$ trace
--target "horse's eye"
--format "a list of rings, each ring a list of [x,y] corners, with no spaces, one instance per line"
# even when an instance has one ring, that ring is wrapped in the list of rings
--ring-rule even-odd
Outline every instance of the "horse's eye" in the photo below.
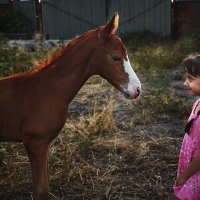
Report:
[[[112,56],[112,59],[115,61],[120,61],[122,59],[120,57],[116,56]]]

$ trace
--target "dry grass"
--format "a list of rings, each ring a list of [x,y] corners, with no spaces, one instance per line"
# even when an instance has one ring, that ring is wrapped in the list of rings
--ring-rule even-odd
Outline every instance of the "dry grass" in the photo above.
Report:
[[[187,40],[176,44],[173,48],[177,55],[172,54],[170,48],[173,42],[169,42],[169,47],[162,43],[158,45],[157,51],[152,54],[157,39],[151,42],[150,49],[146,45],[150,43],[145,41],[143,36],[138,40],[138,47],[133,37],[127,43],[132,63],[137,64],[137,73],[142,81],[143,92],[140,99],[132,101],[128,101],[117,91],[110,86],[107,82],[96,76],[90,79],[81,90],[71,104],[69,108],[69,117],[62,131],[59,135],[53,142],[49,151],[49,163],[50,195],[50,200],[168,200],[172,200],[172,187],[175,179],[180,146],[183,135],[183,124],[191,107],[191,103],[187,98],[175,93],[169,83],[176,80],[180,80],[183,76],[179,72],[175,74],[165,68],[172,68],[176,62],[195,47],[193,40]],[[32,185],[30,167],[27,156],[22,144],[10,143],[2,143],[0,146],[0,200],[25,200],[32,199]],[[21,51],[19,58],[16,56],[15,51],[1,45],[2,55],[0,58],[0,67],[2,70],[2,76],[16,72],[17,66],[23,61],[23,68],[25,71],[32,61],[32,57],[40,58],[42,54],[39,51],[35,52],[35,57],[31,52]],[[3,66],[10,66],[10,68],[1,68]],[[165,55],[161,60],[160,56],[161,54]],[[47,54],[48,50],[42,53]],[[9,60],[7,57],[14,58]]]
[[[128,101],[123,96],[104,81],[96,76],[88,81],[71,104],[69,110],[70,116],[63,130],[52,144],[49,153],[49,167],[50,191],[51,189],[50,199],[55,200],[118,200],[173,199],[171,194],[173,183],[175,179],[179,150],[182,137],[182,123],[184,116],[180,117],[180,111],[183,108],[178,108],[178,115],[173,116],[174,114],[168,107],[159,112],[162,106],[169,105],[166,102],[170,100],[170,106],[176,105],[176,100],[172,102],[168,93],[163,97],[158,91],[149,93],[150,90],[144,79],[145,89],[141,98],[134,101]],[[29,162],[22,144],[15,144],[5,143],[0,146],[1,157],[0,178],[0,199],[9,200],[14,200],[31,199],[32,195],[31,176]],[[161,100],[165,98],[166,105]],[[152,104],[151,100],[156,101]]]

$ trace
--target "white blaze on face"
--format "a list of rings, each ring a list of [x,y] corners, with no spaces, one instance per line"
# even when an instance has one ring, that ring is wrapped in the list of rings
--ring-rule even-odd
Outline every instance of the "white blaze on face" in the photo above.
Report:
[[[128,74],[129,78],[129,82],[127,84],[127,88],[125,88],[125,91],[129,93],[131,96],[135,96],[137,93],[138,88],[141,92],[141,84],[137,76],[132,67],[128,58],[128,57],[127,55],[127,60],[124,59],[124,61],[123,65],[126,73]]]

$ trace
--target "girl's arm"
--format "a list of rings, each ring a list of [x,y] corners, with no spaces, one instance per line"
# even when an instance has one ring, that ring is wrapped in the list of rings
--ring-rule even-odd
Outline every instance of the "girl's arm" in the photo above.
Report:
[[[182,174],[178,177],[177,178],[175,185],[176,187],[177,185],[177,187],[182,185],[194,174],[198,171],[200,170],[200,152],[198,155],[194,157],[191,163],[188,167],[188,168],[185,169]]]

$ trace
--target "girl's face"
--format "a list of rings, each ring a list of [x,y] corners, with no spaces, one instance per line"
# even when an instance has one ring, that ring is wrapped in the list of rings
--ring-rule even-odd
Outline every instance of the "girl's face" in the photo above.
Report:
[[[192,76],[191,74],[186,73],[186,79],[184,83],[184,84],[189,92],[191,94],[189,95],[196,96],[200,96],[200,76],[194,77],[196,76]]]

